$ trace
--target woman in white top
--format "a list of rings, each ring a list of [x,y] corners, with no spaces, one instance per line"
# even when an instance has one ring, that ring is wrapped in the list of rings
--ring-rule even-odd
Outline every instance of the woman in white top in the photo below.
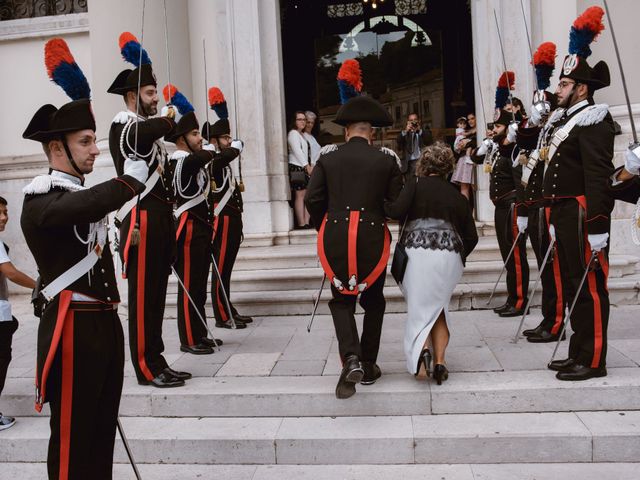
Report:
[[[314,136],[312,132],[316,122],[317,116],[314,112],[310,111],[305,111],[306,120],[306,124],[304,132],[304,136],[309,143],[311,150],[311,157],[312,169],[315,164],[320,154],[321,147]]]
[[[304,205],[304,198],[310,175],[312,170],[311,147],[310,143],[304,135],[304,131],[307,123],[305,112],[301,111],[297,111],[294,118],[294,122],[288,134],[288,158],[290,181],[291,188],[294,194],[294,211],[296,219],[297,228],[310,228],[309,221],[309,215]]]

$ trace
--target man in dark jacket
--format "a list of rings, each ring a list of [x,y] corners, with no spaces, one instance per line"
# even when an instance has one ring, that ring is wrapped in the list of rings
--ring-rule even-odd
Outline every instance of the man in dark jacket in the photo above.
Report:
[[[417,113],[411,113],[408,117],[406,126],[399,134],[397,140],[397,146],[401,163],[400,169],[402,173],[406,178],[414,174],[416,162],[419,159],[421,150],[425,147],[433,143],[433,136],[431,130],[426,126],[422,126]]]
[[[384,313],[386,305],[383,290],[390,245],[390,234],[385,223],[384,200],[395,200],[401,188],[402,177],[394,157],[369,144],[372,127],[389,126],[392,121],[388,113],[376,100],[363,96],[357,96],[345,103],[338,112],[335,122],[346,127],[345,136],[347,143],[339,147],[325,147],[313,171],[304,201],[314,226],[318,229],[318,253],[323,269],[331,284],[332,299],[329,303],[337,336],[343,367],[336,389],[336,398],[347,398],[355,394],[355,383],[372,384],[382,374],[376,364]],[[360,293],[360,304],[365,311],[362,338],[359,337],[355,321],[355,305]]]
[[[605,62],[599,62],[592,69],[582,51],[566,56],[556,92],[559,106],[566,110],[554,133],[549,153],[549,161],[544,178],[543,195],[549,207],[549,218],[556,239],[561,268],[563,290],[570,302],[577,294],[577,302],[571,317],[571,325],[574,332],[570,340],[568,359],[551,362],[549,368],[558,372],[556,377],[561,380],[584,380],[589,378],[606,376],[607,330],[609,314],[609,298],[607,289],[608,263],[608,242],[613,204],[609,189],[609,180],[614,171],[612,163],[615,131],[612,118],[606,105],[593,105],[593,92],[610,84],[609,70]],[[587,267],[589,271],[579,292],[578,287]]]

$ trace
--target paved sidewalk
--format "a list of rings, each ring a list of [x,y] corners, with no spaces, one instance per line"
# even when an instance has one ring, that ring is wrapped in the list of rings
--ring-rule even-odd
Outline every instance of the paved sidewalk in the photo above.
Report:
[[[322,315],[316,317],[311,333],[305,331],[309,316],[273,317],[258,318],[244,330],[231,330],[212,328],[216,336],[224,340],[224,346],[212,355],[196,356],[180,352],[176,322],[170,319],[164,323],[164,338],[166,358],[173,368],[188,371],[197,377],[294,376],[338,375],[340,370],[337,345],[330,316]],[[511,343],[520,318],[500,318],[489,310],[482,310],[451,312],[451,342],[447,352],[447,363],[451,372],[484,372],[530,370],[545,370],[555,344],[531,344],[522,338],[517,344]],[[612,307],[609,331],[608,367],[639,367],[640,363],[640,306]],[[9,369],[7,383],[11,384],[11,378],[33,378],[35,369],[35,353],[37,320],[33,315],[27,296],[12,297],[13,314],[20,320],[20,327],[14,337],[12,362]],[[403,348],[403,329],[405,314],[388,314],[385,319],[378,363],[385,374],[406,372]],[[527,319],[525,328],[534,326],[541,320],[540,309],[534,309]],[[134,376],[127,346],[125,376]],[[564,341],[556,358],[564,358],[569,343]],[[122,307],[120,312],[126,338],[127,334],[126,313]],[[637,379],[640,385],[640,368]],[[0,396],[0,412],[3,403]]]

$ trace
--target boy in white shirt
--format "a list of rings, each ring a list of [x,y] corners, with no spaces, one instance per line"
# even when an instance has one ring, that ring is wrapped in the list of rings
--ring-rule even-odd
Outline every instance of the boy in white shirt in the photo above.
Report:
[[[7,279],[21,286],[32,289],[35,289],[35,280],[17,269],[12,263],[8,255],[8,247],[0,240],[0,395],[3,389],[9,364],[11,360],[11,346],[13,333],[18,329],[18,322],[12,315],[11,310],[11,306],[8,300],[8,294]],[[8,219],[7,201],[0,196],[0,232],[4,232]],[[15,424],[15,418],[4,416],[0,412],[0,431],[9,428]]]

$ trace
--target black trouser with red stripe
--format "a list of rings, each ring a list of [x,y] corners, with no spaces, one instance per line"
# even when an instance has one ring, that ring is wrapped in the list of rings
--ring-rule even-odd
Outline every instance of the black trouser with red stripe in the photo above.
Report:
[[[386,306],[386,302],[383,292],[386,273],[386,269],[378,279],[360,295],[359,302],[364,311],[363,330],[361,338],[358,333],[355,317],[356,302],[359,296],[353,295],[343,295],[331,284],[332,299],[328,303],[332,315],[342,361],[349,355],[357,355],[361,361],[370,362],[375,362],[378,356],[383,320]]]
[[[540,281],[542,288],[542,300],[541,307],[543,318],[541,325],[544,330],[556,335],[561,330],[564,308],[558,256],[552,250],[542,274]],[[542,262],[549,246],[550,237],[544,207],[530,205],[529,210],[527,232],[536,257],[539,272],[542,268]]]
[[[213,239],[213,249],[214,255],[222,280],[225,291],[229,297],[232,313],[234,316],[238,313],[231,302],[230,293],[230,283],[232,270],[240,247],[243,225],[241,215],[222,215],[216,218]],[[212,265],[211,280],[211,292],[214,315],[217,322],[226,322],[230,321],[219,282]]]
[[[207,283],[211,258],[211,240],[212,230],[210,226],[199,220],[189,216],[182,227],[177,240],[177,258],[175,268],[191,298],[197,306],[196,310],[181,286],[178,286],[177,306],[178,316],[178,328],[181,345],[190,346],[200,344],[202,339],[207,336],[207,331],[200,318],[206,319],[205,305],[207,298]]]
[[[0,395],[2,392],[4,387],[9,364],[12,358],[12,339],[14,334],[18,327],[18,322],[13,316],[13,319],[9,321],[0,321]]]
[[[506,279],[508,295],[507,302],[517,309],[521,309],[525,307],[527,300],[529,280],[529,268],[526,255],[526,238],[521,234],[518,245],[514,250],[506,265]],[[503,262],[505,262],[510,251],[514,241],[518,234],[518,229],[516,221],[516,209],[513,201],[505,200],[496,203],[494,217],[496,232],[499,246]]]
[[[113,455],[118,412],[123,382],[124,356],[124,339],[121,324],[116,311],[87,311],[87,306],[76,306],[72,304],[66,315],[59,345],[47,381],[47,397],[50,403],[51,415],[50,421],[51,435],[49,443],[47,463],[49,479],[64,480],[82,480],[89,479],[104,480],[112,478]],[[50,313],[54,315],[58,312],[51,308]]]
[[[593,368],[606,366],[607,340],[607,331],[610,307],[607,286],[608,268],[608,248],[598,254],[598,264],[588,274],[571,317],[571,326],[574,332],[570,339],[569,356],[581,365]],[[586,237],[586,225],[583,229],[579,224],[582,220],[581,207],[576,199],[567,199],[552,205],[550,213],[550,223],[555,226],[557,245],[557,253],[559,257],[563,291],[566,297],[566,303],[570,304],[576,295],[577,289],[591,255],[591,250]]]
[[[141,381],[148,381],[159,375],[168,365],[162,354],[164,347],[162,339],[162,327],[165,307],[168,279],[175,256],[175,227],[173,214],[170,208],[156,208],[147,210],[143,207],[140,211],[140,245],[128,247],[127,262],[129,338],[131,356],[137,379]],[[132,214],[137,214],[137,208],[125,218],[120,229],[121,236],[120,244],[121,252],[126,239],[130,238],[131,220]]]

